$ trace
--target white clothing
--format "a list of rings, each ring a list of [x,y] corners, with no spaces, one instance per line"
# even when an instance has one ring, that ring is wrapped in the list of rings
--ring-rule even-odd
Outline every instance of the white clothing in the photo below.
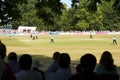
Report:
[[[54,39],[52,35],[51,38],[52,39]]]
[[[21,70],[21,71],[15,74],[16,78],[16,80],[42,80],[42,76],[40,72],[32,70],[27,71],[23,70]]]
[[[116,37],[113,37],[113,40],[116,40]]]

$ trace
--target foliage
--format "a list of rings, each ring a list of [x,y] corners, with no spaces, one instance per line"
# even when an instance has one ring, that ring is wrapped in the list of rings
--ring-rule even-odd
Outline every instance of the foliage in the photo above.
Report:
[[[19,10],[17,5],[19,4],[23,4],[23,3],[27,4],[27,0],[0,0],[0,9],[1,7],[0,12],[0,18],[1,22],[0,20],[0,25],[8,24],[10,21],[14,20],[18,19],[17,20],[21,18],[20,11],[21,10]]]
[[[116,31],[120,30],[119,27],[118,22],[119,24],[120,19],[118,18],[120,18],[117,14],[116,11],[114,11],[111,7],[114,2],[112,1],[109,3],[103,2],[101,7],[100,5],[100,10],[101,10],[103,15],[103,19],[102,22],[105,30],[111,30],[109,31],[116,30]]]
[[[63,4],[60,2],[60,0],[39,0],[36,2],[35,7],[36,7],[37,11],[36,15],[38,16],[38,18],[42,18],[44,22],[46,22],[46,24],[51,24],[51,25],[54,25],[54,21],[53,21],[53,18],[55,17],[55,15],[59,15],[62,14],[62,11],[61,11],[63,9]],[[54,14],[56,14],[54,15]]]
[[[116,11],[119,16],[120,12],[120,0],[115,0],[113,5],[113,9],[116,10]]]
[[[36,27],[39,27],[38,30],[42,30],[41,26],[44,24],[43,21],[41,19],[38,19],[38,17],[35,15],[36,13],[35,7],[34,4],[35,4],[35,0],[29,0],[29,2],[27,4],[18,5],[19,10],[21,11],[21,17],[23,18],[21,20],[14,20],[12,22],[13,27],[15,29],[15,28],[18,28],[18,26],[22,25],[22,26],[36,26]],[[40,27],[39,27],[40,26]]]
[[[99,30],[97,31],[103,30],[103,28],[102,21],[103,17],[100,10],[99,11],[99,7],[97,12],[93,14],[88,12],[89,11],[85,8],[83,7],[88,6],[86,4],[88,3],[84,1],[81,1],[80,5],[79,5],[77,10],[74,14],[73,25],[74,23],[73,27],[74,25],[74,30],[79,30],[84,31],[82,30],[86,31],[95,30]]]
[[[83,31],[98,30],[96,31],[107,30],[111,30],[109,31],[116,30],[116,31],[120,30],[120,26],[119,22],[120,20],[119,11],[119,0],[114,0],[116,1],[110,0],[72,0],[72,6],[71,8],[67,8],[66,4],[61,3],[60,0],[29,0],[28,2],[25,0],[17,0],[19,1],[14,0],[10,1],[11,0],[0,0],[1,1],[1,5],[0,16],[1,25],[10,24],[8,23],[12,24],[13,28],[13,29],[17,29],[19,25],[26,26],[36,26],[38,31],[74,31],[78,30]]]
[[[86,30],[89,26],[89,24],[84,21],[86,20],[84,20],[79,22],[76,24],[76,28],[79,32],[79,30],[82,31],[86,31]]]

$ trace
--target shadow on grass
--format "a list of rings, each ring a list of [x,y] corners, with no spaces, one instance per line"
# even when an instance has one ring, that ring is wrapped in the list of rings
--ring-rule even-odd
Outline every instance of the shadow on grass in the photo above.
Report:
[[[40,69],[44,71],[45,71],[52,62],[54,60],[50,57],[49,57],[42,55],[31,55],[32,57],[33,62],[34,60],[38,60],[40,63],[41,64],[43,65]],[[7,57],[6,55],[5,61],[7,62],[8,55]],[[20,55],[18,55],[18,61],[19,59],[22,54]]]
[[[53,60],[52,57],[48,57],[43,55],[31,55],[34,62],[34,60],[37,60],[43,65],[40,69],[44,71],[47,71],[45,70],[49,67],[47,66],[50,66]],[[78,63],[79,65],[79,60],[75,60],[77,61],[71,61],[71,69],[72,73],[75,73],[76,72],[75,68]],[[22,55],[18,55],[18,60],[19,58],[19,57]]]
[[[53,60],[52,57],[48,57],[43,55],[31,55],[34,62],[34,60],[37,60],[43,65],[40,69],[44,71],[46,71],[49,66],[51,65]],[[79,65],[79,60],[75,60],[77,61],[71,61],[71,69],[72,73],[76,73],[76,69],[75,69],[77,65],[78,63]],[[18,59],[20,56],[22,55],[18,55]]]
[[[50,66],[53,60],[52,57],[48,57],[43,55],[31,55],[34,62],[34,60],[38,60],[43,66],[43,67],[39,68],[44,71],[49,67],[47,66]],[[79,60],[73,60],[75,61],[71,61],[71,69],[72,73],[76,73],[76,67],[79,63]],[[120,76],[120,66],[117,67],[117,68],[119,76]],[[22,55],[18,55],[18,59],[20,56]],[[7,56],[6,59],[7,61]],[[119,78],[119,80],[120,80],[120,79]]]
[[[48,57],[43,55],[32,55],[33,62],[35,60],[39,60],[40,63],[43,64],[43,67],[40,68],[44,71],[49,67],[47,66],[50,66],[53,60],[52,57]],[[75,60],[77,61],[71,61],[71,69],[72,73],[76,73],[76,72],[75,68],[78,63],[79,65],[79,60]]]
[[[32,55],[33,62],[35,60],[37,60],[44,66],[40,68],[44,71],[48,68],[49,64],[50,66],[53,60],[51,57],[43,56],[45,55]]]
[[[44,71],[49,67],[47,66],[50,66],[53,60],[52,57],[48,57],[43,55],[32,55],[33,60],[39,60],[40,63],[43,64],[43,67],[40,68]],[[75,68],[78,63],[79,65],[79,60],[75,60],[77,61],[71,61],[71,69],[72,73],[76,73],[76,72]]]

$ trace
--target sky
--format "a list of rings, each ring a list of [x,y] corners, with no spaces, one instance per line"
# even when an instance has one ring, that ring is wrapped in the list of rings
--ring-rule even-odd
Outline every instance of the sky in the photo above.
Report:
[[[70,8],[71,6],[71,0],[62,0],[60,1],[67,4],[67,8]]]

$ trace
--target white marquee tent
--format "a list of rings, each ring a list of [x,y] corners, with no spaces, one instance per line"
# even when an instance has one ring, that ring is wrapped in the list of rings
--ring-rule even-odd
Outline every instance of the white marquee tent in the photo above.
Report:
[[[19,34],[20,33],[26,32],[30,32],[33,31],[31,32],[36,31],[36,27],[28,26],[19,26],[18,29]]]

